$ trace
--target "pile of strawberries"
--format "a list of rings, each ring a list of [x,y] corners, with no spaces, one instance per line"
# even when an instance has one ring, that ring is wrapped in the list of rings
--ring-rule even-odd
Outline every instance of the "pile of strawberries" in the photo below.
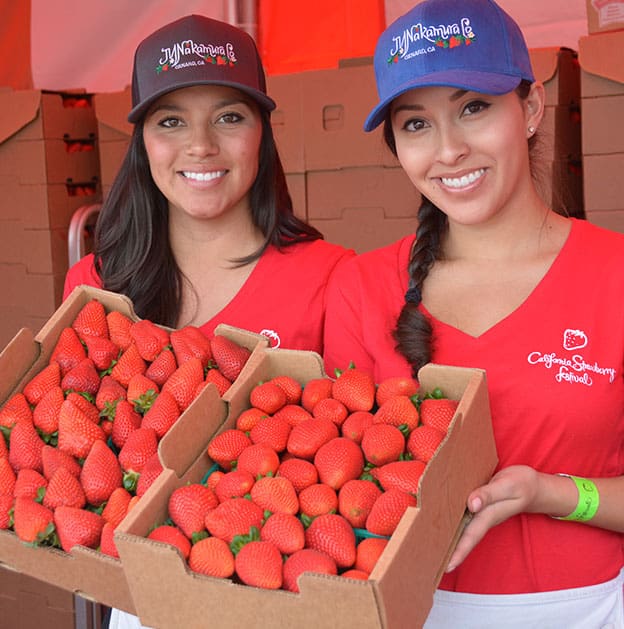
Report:
[[[218,334],[209,340],[198,328],[190,326],[168,331],[147,320],[134,321],[118,311],[107,312],[98,300],[92,299],[84,305],[70,326],[63,329],[46,366],[26,384],[21,391],[12,395],[0,410],[0,529],[12,529],[20,540],[31,544],[59,546],[67,552],[76,544],[98,549],[118,557],[113,541],[113,532],[127,512],[161,472],[162,468],[157,452],[158,443],[207,383],[214,382],[222,396],[236,378],[250,354],[249,350]]]
[[[297,577],[307,571],[367,579],[406,509],[416,505],[417,486],[427,464],[443,440],[459,402],[445,398],[439,389],[423,395],[416,380],[405,377],[389,378],[376,386],[370,374],[351,366],[333,378],[326,377],[310,380],[304,386],[286,374],[255,385],[250,394],[250,407],[237,417],[235,427],[222,431],[208,444],[207,453],[214,465],[201,483],[187,484],[174,490],[168,500],[168,520],[151,531],[147,537],[177,546],[192,571],[263,588],[298,591]]]

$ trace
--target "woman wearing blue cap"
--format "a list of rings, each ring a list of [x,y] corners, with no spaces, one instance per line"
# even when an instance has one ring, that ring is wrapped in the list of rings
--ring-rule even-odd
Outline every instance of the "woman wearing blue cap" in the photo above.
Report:
[[[483,368],[487,374],[499,466],[490,483],[471,492],[466,504],[473,517],[461,537],[437,592],[426,627],[534,627],[555,628],[624,627],[622,591],[624,575],[624,236],[554,212],[540,199],[532,173],[534,148],[544,109],[544,88],[534,80],[527,48],[518,25],[492,0],[425,0],[390,26],[378,40],[374,63],[380,101],[364,124],[368,132],[383,123],[385,139],[422,197],[416,234],[347,262],[330,281],[324,355],[328,373],[353,361],[359,368],[371,370],[378,382],[393,375],[415,375],[426,362]]]

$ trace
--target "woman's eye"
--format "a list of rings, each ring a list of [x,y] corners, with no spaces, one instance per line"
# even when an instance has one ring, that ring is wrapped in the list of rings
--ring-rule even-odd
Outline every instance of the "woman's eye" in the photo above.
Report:
[[[166,117],[158,122],[158,125],[167,128],[175,128],[181,125],[182,124],[180,120],[180,119],[173,117]]]
[[[483,101],[476,100],[478,101],[472,101],[466,105],[464,109],[465,113],[471,115],[479,113],[489,108],[490,104]]]
[[[404,123],[403,128],[404,130],[414,132],[412,131],[417,131],[422,129],[426,126],[425,122],[421,119],[409,119]]]
[[[233,124],[239,122],[243,120],[243,116],[236,112],[228,112],[219,116],[218,121],[228,124]]]

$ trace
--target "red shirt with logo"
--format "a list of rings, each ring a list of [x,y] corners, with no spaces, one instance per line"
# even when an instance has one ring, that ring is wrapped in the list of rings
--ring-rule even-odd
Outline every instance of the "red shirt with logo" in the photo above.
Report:
[[[624,236],[573,218],[570,235],[548,272],[521,306],[477,338],[433,318],[433,363],[486,369],[495,438],[501,467],[522,463],[545,473],[563,472],[586,477],[612,477],[624,475]],[[588,586],[614,578],[624,565],[624,535],[578,523],[561,521],[539,514],[521,514],[490,530],[461,566],[443,578],[440,588],[475,593],[525,593]],[[327,372],[354,361],[357,367],[371,370],[378,382],[387,377],[412,373],[409,364],[396,352],[392,332],[408,286],[407,267],[413,235],[383,249],[361,255],[342,266],[331,280],[326,318],[325,355]]]

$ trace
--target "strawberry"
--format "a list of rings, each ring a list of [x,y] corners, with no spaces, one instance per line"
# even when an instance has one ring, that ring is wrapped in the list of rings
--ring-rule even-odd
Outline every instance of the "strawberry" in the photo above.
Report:
[[[48,482],[44,476],[35,470],[26,468],[18,471],[13,491],[14,497],[26,497],[40,502],[47,486]]]
[[[258,479],[252,487],[250,493],[252,500],[265,511],[295,514],[299,511],[299,503],[297,494],[291,482],[286,477],[280,476],[266,476]]]
[[[194,398],[199,384],[203,382],[204,378],[203,366],[199,358],[192,357],[180,365],[167,381],[162,385],[162,392],[169,392],[176,401],[180,411],[184,411],[190,405]]]
[[[304,548],[305,540],[305,536],[304,527],[300,519],[293,514],[279,512],[275,512],[267,518],[260,532],[260,540],[272,542],[283,555],[289,555]]]
[[[152,428],[142,426],[129,435],[124,445],[119,452],[118,457],[119,462],[124,472],[131,472],[140,473],[148,460],[153,454],[157,452],[158,442],[156,431]],[[124,480],[124,486],[126,486],[125,479]]]
[[[311,379],[303,387],[301,399],[301,406],[306,410],[311,413],[315,405],[322,399],[331,397],[333,382],[330,378],[324,377],[323,378]]]
[[[102,530],[100,540],[100,552],[104,554],[116,558],[120,558],[114,540],[114,535],[115,527],[110,523],[105,521]]]
[[[122,473],[118,459],[104,441],[99,440],[94,442],[83,464],[80,479],[88,503],[97,507],[108,500],[115,489],[122,486]]]
[[[355,563],[356,553],[356,539],[353,529],[346,519],[339,515],[331,513],[317,516],[311,523],[305,532],[306,547],[324,552],[334,559],[338,568],[350,568]]]
[[[117,361],[111,370],[110,375],[122,385],[127,388],[129,382],[132,377],[138,373],[145,373],[147,365],[141,356],[135,343],[132,343],[126,350],[122,352]]]
[[[226,393],[231,386],[232,382],[229,380],[217,369],[211,368],[213,369],[208,369],[205,379],[205,383],[211,383],[215,385],[221,397]]]
[[[191,325],[187,325],[180,329],[174,330],[170,333],[170,340],[178,365],[193,357],[200,359],[202,367],[207,367],[212,357],[212,353],[209,338],[198,328]]]
[[[382,404],[374,414],[374,423],[382,423],[392,425],[398,427],[405,426],[408,431],[413,430],[419,423],[419,414],[415,405],[409,397],[402,395],[398,395],[390,398]]]
[[[321,483],[315,483],[305,488],[299,493],[300,513],[309,521],[317,516],[329,513],[336,513],[338,508],[338,497],[336,491],[328,485]]]
[[[404,451],[405,447],[405,439],[402,432],[395,426],[388,424],[372,424],[364,433],[361,444],[361,448],[368,462],[376,466],[380,466],[390,462],[398,460]]]
[[[79,545],[91,548],[98,548],[100,541],[101,532],[105,522],[101,515],[91,511],[68,506],[61,505],[54,510],[54,522],[62,549],[68,552],[75,546]]]
[[[106,316],[107,324],[109,332],[109,337],[123,352],[127,349],[133,341],[130,332],[133,322],[129,317],[118,311],[111,311]]]
[[[355,528],[364,528],[369,513],[373,505],[382,492],[376,484],[370,480],[354,479],[345,483],[341,488],[338,494],[338,512]]]
[[[171,493],[168,502],[168,511],[171,519],[189,539],[205,530],[205,515],[219,504],[216,494],[206,486],[198,483],[180,486]]]
[[[65,399],[71,402],[83,412],[87,418],[95,424],[100,424],[100,415],[96,406],[85,396],[76,392],[71,392],[67,394]]]
[[[232,382],[234,382],[252,353],[246,348],[241,346],[222,335],[215,335],[210,341],[212,357],[218,368],[225,377]]]
[[[147,539],[169,544],[177,548],[184,559],[188,559],[191,548],[191,543],[188,538],[178,527],[169,525],[160,525],[155,528],[147,535]]]
[[[351,366],[339,374],[332,386],[332,397],[343,403],[346,408],[351,412],[358,411],[370,411],[375,403],[375,395],[376,391],[374,379],[369,373]]]
[[[276,412],[286,404],[286,395],[283,389],[275,383],[268,381],[257,385],[250,391],[250,402],[251,406],[258,408],[268,414],[271,415]]]
[[[14,506],[14,498],[9,494],[0,494],[0,530],[7,530],[13,527],[13,517],[12,513]]]
[[[102,412],[110,408],[111,405],[114,406],[115,402],[122,399],[126,399],[126,389],[116,380],[109,375],[104,375],[101,379],[99,388],[95,398],[95,405],[98,410]]]
[[[227,471],[231,470],[234,463],[238,458],[243,450],[252,444],[251,440],[244,432],[234,429],[227,429],[214,437],[207,446],[207,453],[211,460]]]
[[[371,573],[376,563],[388,544],[388,540],[380,537],[366,537],[360,541],[356,549],[356,555],[355,568],[369,574]]]
[[[69,371],[87,357],[86,351],[75,330],[71,327],[66,327],[61,332],[48,362],[57,362],[60,366],[62,376]]]
[[[92,299],[85,304],[78,313],[73,322],[71,327],[75,330],[78,336],[82,340],[88,336],[97,336],[105,338],[109,338],[109,333],[106,312],[103,305],[99,301]]]
[[[273,416],[274,418],[285,418],[292,427],[307,419],[313,419],[312,414],[306,410],[301,406],[294,404],[287,404],[276,412]]]
[[[389,489],[381,494],[377,499],[371,509],[366,521],[366,529],[370,532],[377,535],[391,536],[396,528],[401,518],[408,507],[417,505],[416,499],[413,495],[397,489]]]
[[[347,578],[361,580],[367,580],[369,577],[369,573],[353,568],[340,573],[341,578]]]
[[[420,412],[420,420],[422,424],[433,427],[444,433],[446,433],[458,407],[459,402],[454,400],[443,398],[438,399],[434,398],[426,398],[421,401],[419,410]]]
[[[99,425],[93,423],[85,413],[74,403],[67,398],[62,404],[59,415],[58,446],[59,449],[79,459],[84,459],[88,454],[94,442],[98,440],[105,441],[105,434]]]
[[[270,446],[278,453],[286,449],[288,438],[291,430],[291,426],[285,418],[266,417],[258,422],[249,432],[249,437],[253,443],[264,443]]]
[[[87,355],[92,361],[96,369],[103,371],[109,369],[120,353],[120,347],[107,337],[90,336],[86,336],[82,339],[87,348]]]
[[[23,542],[35,544],[42,543],[51,538],[54,530],[54,513],[49,509],[29,498],[16,498],[14,504],[13,521],[14,519],[13,529],[18,538]]]
[[[159,386],[152,380],[143,374],[136,374],[129,380],[126,396],[127,400],[133,404],[137,410],[144,414],[151,406],[160,390]]]
[[[104,520],[115,528],[122,522],[128,511],[130,501],[132,497],[130,493],[123,487],[119,487],[114,489],[102,511],[102,516]]]
[[[160,440],[165,435],[177,420],[181,413],[176,400],[172,394],[167,390],[162,389],[143,418],[142,423],[142,427],[147,428],[153,428]]]
[[[275,474],[279,466],[280,461],[278,455],[273,448],[265,444],[260,443],[258,444],[253,444],[247,447],[240,453],[237,463],[237,469],[249,471],[254,477],[263,476],[270,474]]]
[[[264,515],[262,508],[251,501],[244,498],[232,498],[224,501],[206,514],[205,526],[210,534],[231,543],[234,537],[238,535],[248,535],[252,526],[260,530]]]
[[[320,400],[312,409],[312,416],[318,419],[321,418],[328,419],[335,423],[340,428],[342,424],[345,420],[349,413],[346,406],[338,400],[333,398],[325,398]]]
[[[169,348],[164,348],[158,355],[149,365],[145,372],[145,376],[154,382],[161,388],[173,373],[174,373],[178,366],[176,359],[173,353]]]
[[[16,472],[26,468],[35,470],[39,472],[43,472],[42,449],[45,444],[37,432],[32,422],[20,421],[13,428],[11,432],[9,455],[9,461],[13,468]]]
[[[149,458],[147,460],[141,471],[136,487],[136,495],[140,497],[148,490],[152,483],[156,480],[163,470],[163,467],[158,452],[156,452]]]
[[[341,427],[342,436],[350,439],[360,445],[365,430],[373,424],[373,414],[366,411],[355,411],[346,418]]]
[[[423,461],[415,459],[391,462],[371,470],[371,475],[377,480],[384,490],[388,490],[392,488],[416,495],[418,490],[418,485],[421,477],[425,469],[426,465]]]
[[[243,497],[249,493],[254,484],[255,479],[251,473],[243,470],[235,470],[221,474],[215,485],[214,491],[220,503],[229,498]]]
[[[60,467],[64,467],[74,476],[78,478],[82,468],[76,459],[69,454],[46,443],[42,449],[42,458],[43,474],[49,481],[55,471]]]
[[[20,392],[12,395],[0,410],[0,427],[11,429],[19,420],[33,421],[33,414],[28,401],[24,394]]]
[[[309,572],[332,575],[337,575],[337,568],[335,560],[326,553],[310,548],[305,548],[290,555],[286,560],[283,567],[283,589],[294,592],[299,592],[298,581],[299,576],[305,572]]]
[[[0,459],[7,459],[8,461],[8,446],[2,430],[0,430]]]
[[[250,432],[256,424],[261,420],[268,417],[266,413],[257,408],[252,407],[245,410],[240,413],[236,420],[236,429],[243,432]]]
[[[315,454],[314,463],[318,471],[320,481],[330,486],[338,491],[346,481],[359,477],[363,471],[364,465],[364,457],[361,449],[355,442],[343,437],[336,437],[321,446]]]
[[[61,387],[65,392],[70,391],[83,392],[95,396],[100,386],[100,378],[93,362],[90,358],[86,358],[75,367],[66,373],[61,382]]]
[[[396,376],[390,377],[382,381],[378,386],[376,392],[376,402],[378,406],[382,406],[390,397],[401,396],[406,396],[411,398],[419,392],[419,384],[415,379],[408,376]]]
[[[445,433],[432,426],[422,425],[411,431],[407,441],[407,450],[414,459],[418,459],[426,463],[432,458],[441,443],[445,437]]]
[[[9,495],[13,496],[14,489],[16,481],[16,474],[13,468],[7,458],[0,458],[0,495]]]
[[[133,404],[124,399],[117,402],[114,411],[113,423],[111,437],[112,441],[117,448],[121,449],[124,445],[129,435],[141,426],[142,419],[140,414],[134,408]]]
[[[277,471],[277,476],[283,476],[289,479],[293,485],[297,493],[301,492],[305,488],[318,482],[318,473],[316,468],[313,463],[307,460],[294,457],[282,461]]]
[[[84,491],[78,479],[65,467],[58,467],[50,479],[43,498],[43,505],[52,510],[56,509],[58,506],[63,505],[81,508],[85,506],[86,502]]]
[[[60,386],[61,382],[61,376],[60,365],[56,362],[52,362],[46,366],[25,385],[22,392],[30,405],[34,406],[38,403],[48,391],[55,387]]]
[[[242,582],[247,585],[267,589],[279,589],[282,585],[282,569],[283,565],[281,553],[273,543],[266,541],[251,541],[243,546],[235,557],[235,571]]]
[[[235,567],[234,556],[227,542],[217,537],[208,537],[200,540],[191,547],[188,562],[190,569],[198,573],[210,576],[224,578],[228,578],[233,575]]]
[[[216,488],[221,479],[229,472],[225,472],[218,469],[214,469],[208,476],[205,482],[206,486],[216,492]]]
[[[164,348],[169,345],[169,333],[165,330],[149,320],[144,319],[134,322],[130,328],[129,332],[137,348],[140,355],[145,361],[149,362],[153,361]]]
[[[32,415],[32,420],[35,427],[42,433],[46,435],[51,435],[58,431],[58,419],[61,405],[64,403],[65,397],[62,388],[58,386],[47,392],[33,410]]]
[[[292,428],[287,445],[287,451],[294,456],[305,459],[312,460],[320,447],[325,443],[339,436],[339,429],[331,420],[325,419],[316,419],[312,419],[303,421]]]
[[[302,385],[293,377],[286,375],[281,375],[272,378],[270,381],[279,386],[284,392],[286,396],[286,405],[296,405],[300,403],[302,392]]]

